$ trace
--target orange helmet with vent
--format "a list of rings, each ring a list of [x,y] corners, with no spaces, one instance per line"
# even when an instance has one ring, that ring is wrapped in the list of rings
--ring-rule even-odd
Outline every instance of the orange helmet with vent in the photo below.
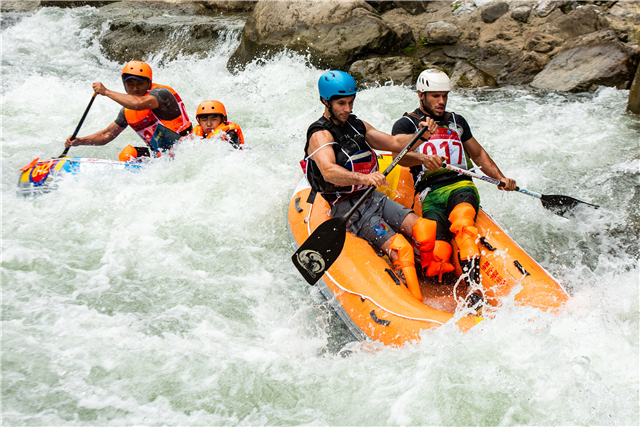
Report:
[[[152,80],[152,70],[150,66],[145,62],[139,61],[134,60],[127,63],[124,67],[121,74],[123,76],[123,80],[126,80],[124,75],[130,76],[134,76],[147,78],[151,84]]]
[[[210,101],[205,101],[199,104],[197,108],[196,115],[196,119],[201,115],[215,114],[219,114],[223,116],[225,122],[227,118],[226,110],[224,106],[221,102],[213,100],[208,100]]]

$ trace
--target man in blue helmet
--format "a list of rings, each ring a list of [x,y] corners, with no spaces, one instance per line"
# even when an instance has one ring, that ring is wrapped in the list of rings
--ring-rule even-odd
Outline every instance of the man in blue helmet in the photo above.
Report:
[[[319,192],[331,205],[331,214],[335,217],[346,213],[370,185],[381,186],[386,184],[385,176],[378,171],[376,156],[373,150],[400,151],[410,142],[412,135],[399,135],[395,137],[380,131],[351,114],[357,90],[356,82],[349,74],[339,71],[328,71],[320,77],[318,85],[321,101],[325,107],[323,116],[309,127],[305,149],[306,175],[312,189],[308,202],[311,202]],[[349,220],[348,230],[357,236],[363,238],[390,257],[395,269],[401,269],[411,293],[422,302],[415,266],[413,248],[407,239],[411,239],[420,251],[422,268],[428,267],[435,242],[436,222],[420,218],[413,212],[376,191],[362,205]],[[429,129],[424,135],[432,135],[437,129],[435,122],[429,118],[418,125]]]

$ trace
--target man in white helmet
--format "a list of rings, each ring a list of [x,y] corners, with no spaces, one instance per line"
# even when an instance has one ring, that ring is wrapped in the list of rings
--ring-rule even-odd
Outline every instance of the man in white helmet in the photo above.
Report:
[[[504,190],[511,191],[515,190],[516,184],[514,179],[506,178],[488,154],[473,136],[465,119],[458,114],[445,110],[451,85],[449,77],[442,71],[430,68],[421,73],[416,84],[420,105],[415,111],[406,114],[393,125],[392,134],[415,134],[418,130],[417,124],[429,117],[436,121],[439,127],[438,132],[429,138],[423,139],[421,144],[415,151],[408,153],[400,163],[405,166],[410,166],[416,190],[420,195],[423,217],[437,222],[436,241],[432,262],[425,271],[426,276],[438,276],[442,281],[442,275],[455,270],[450,259],[452,252],[450,242],[453,234],[457,243],[462,267],[468,273],[472,282],[479,283],[479,252],[477,244],[477,230],[474,225],[479,206],[479,195],[476,187],[470,178],[442,168],[443,162],[465,169],[472,169],[474,163],[482,168],[482,172],[491,177],[505,182]],[[469,297],[470,304],[475,305],[482,299],[479,293],[471,293]]]

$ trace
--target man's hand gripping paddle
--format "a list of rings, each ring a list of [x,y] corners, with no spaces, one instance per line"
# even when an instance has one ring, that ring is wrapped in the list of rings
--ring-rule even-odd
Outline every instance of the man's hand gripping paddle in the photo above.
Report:
[[[371,185],[345,215],[327,220],[319,225],[316,229],[292,256],[293,263],[310,285],[314,285],[324,274],[336,260],[343,249],[346,237],[346,227],[349,219],[369,196],[375,191],[375,187]],[[387,176],[428,128],[423,126],[419,131],[398,155],[382,174]]]
[[[549,210],[560,216],[566,217],[571,216],[574,208],[579,204],[584,204],[592,207],[597,210],[600,206],[584,202],[568,196],[558,195],[545,195],[517,187],[515,191],[540,199],[544,208]],[[481,175],[443,163],[443,167],[455,172],[491,183],[500,187],[506,186],[505,183],[496,179]]]

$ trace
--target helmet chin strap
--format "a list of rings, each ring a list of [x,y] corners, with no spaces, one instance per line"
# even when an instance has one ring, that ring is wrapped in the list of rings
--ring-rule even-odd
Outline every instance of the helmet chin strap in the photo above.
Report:
[[[336,121],[339,123],[341,123],[335,115],[332,108],[331,103],[330,101],[323,99],[325,98],[321,98],[321,99],[323,103],[328,109],[330,114],[330,118],[332,121]]]

